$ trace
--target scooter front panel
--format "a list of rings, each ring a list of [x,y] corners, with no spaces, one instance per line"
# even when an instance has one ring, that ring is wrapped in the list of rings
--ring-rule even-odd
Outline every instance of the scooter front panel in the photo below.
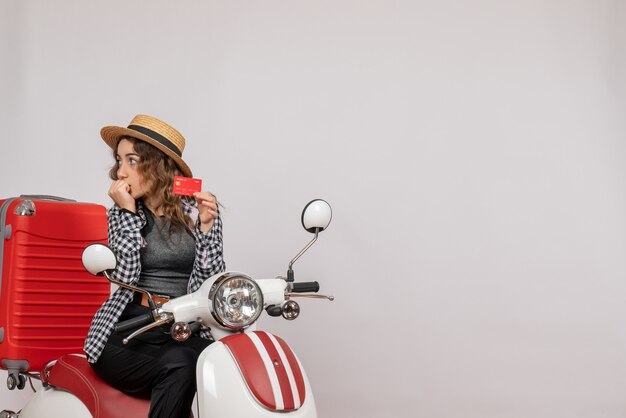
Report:
[[[301,369],[288,345],[278,337],[262,331],[256,331],[246,334],[240,334],[227,337],[221,340],[229,349],[241,372],[248,387],[254,396],[262,405],[271,410],[286,411],[297,410],[303,403],[306,393],[304,387]]]
[[[270,334],[259,337],[257,332],[251,337],[241,334],[225,338],[209,346],[199,357],[197,369],[200,418],[227,416],[231,418],[273,417],[277,416],[293,418],[313,418],[317,417],[314,399],[307,377],[294,353],[289,349],[287,354],[281,345],[285,359],[280,359],[281,355],[278,349],[272,355],[266,353],[267,358],[279,357],[279,367],[292,361],[297,365],[298,379],[285,375],[281,378],[276,377],[276,383],[283,380],[283,385],[291,387],[290,379],[298,386],[296,380],[300,380],[301,388],[290,395],[285,395],[286,391],[279,384],[276,389],[272,386],[267,369],[252,339],[273,338],[279,346],[282,343],[288,347],[285,342]],[[244,373],[237,362],[231,348],[224,344],[224,339],[233,348],[237,343],[232,340],[239,340],[242,346],[234,349],[242,355],[256,357],[253,364],[248,360],[242,364],[247,364],[248,374],[258,375],[259,382],[264,381],[262,385],[257,385],[257,393],[262,390],[267,394],[271,393],[272,399],[266,399],[263,404],[252,391],[244,377]],[[276,400],[279,396],[283,398],[283,409],[271,408],[265,404],[278,406]],[[291,404],[295,406],[290,409],[284,409]],[[299,399],[299,409],[294,408]],[[263,340],[257,342],[263,345]]]

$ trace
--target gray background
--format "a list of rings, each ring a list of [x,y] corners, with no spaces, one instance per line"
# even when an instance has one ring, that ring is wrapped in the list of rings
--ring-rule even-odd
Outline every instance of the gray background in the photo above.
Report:
[[[0,119],[1,133],[0,197],[31,193],[54,194],[109,206],[107,171],[113,160],[98,134],[102,125],[127,125],[135,113],[148,113],[170,122],[187,137],[186,162],[224,204],[226,266],[261,278],[284,274],[288,262],[310,238],[299,226],[300,209],[312,198],[323,197],[334,206],[333,224],[295,267],[298,280],[320,280],[322,291],[336,295],[336,302],[303,301],[300,320],[264,319],[260,325],[289,341],[309,372],[321,417],[626,417],[626,164],[626,2],[622,0],[400,1],[142,1],[0,0]],[[29,393],[8,393],[0,373],[0,408],[20,409]]]

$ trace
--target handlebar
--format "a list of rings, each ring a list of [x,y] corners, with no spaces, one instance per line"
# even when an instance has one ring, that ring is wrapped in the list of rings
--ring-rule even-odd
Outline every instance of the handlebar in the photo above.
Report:
[[[171,313],[159,314],[155,311],[150,311],[139,316],[118,322],[114,328],[114,332],[118,334],[124,333],[128,331],[135,331],[125,339],[124,343],[137,335],[155,327],[172,321],[174,318]],[[283,294],[285,288],[281,286],[280,293],[280,298],[298,297],[321,298],[328,299],[332,301],[335,297],[329,296],[317,295],[309,294],[319,292],[320,286],[316,280],[309,282],[292,282],[288,284],[287,291]],[[274,306],[273,304],[267,311],[270,316],[277,316],[281,315],[283,310],[281,304]],[[201,323],[190,322],[189,324],[192,333],[197,333],[201,327]],[[279,301],[274,303],[280,303]]]
[[[312,282],[296,282],[292,283],[292,287],[291,291],[295,293],[297,293],[318,292],[320,288],[319,284],[316,280]]]
[[[151,312],[147,313],[124,321],[118,322],[114,329],[117,334],[137,328],[155,321]]]

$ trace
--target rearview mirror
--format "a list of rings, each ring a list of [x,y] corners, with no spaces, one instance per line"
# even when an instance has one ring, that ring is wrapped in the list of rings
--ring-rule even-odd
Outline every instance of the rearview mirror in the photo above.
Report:
[[[112,250],[106,245],[99,243],[95,243],[86,247],[82,255],[82,262],[87,271],[94,275],[104,275],[104,273],[110,270],[114,270],[116,267],[116,258]]]
[[[308,203],[304,208],[302,212],[301,219],[303,227],[309,232],[315,234],[314,238],[293,258],[289,264],[287,274],[287,282],[294,282],[294,276],[293,265],[298,258],[311,247],[318,237],[319,233],[327,228],[332,218],[332,211],[330,205],[325,201],[321,199],[315,199]]]
[[[304,207],[301,218],[303,227],[309,232],[314,233],[324,231],[329,225],[332,218],[332,210],[329,204],[325,201],[321,199],[315,199],[310,202]]]

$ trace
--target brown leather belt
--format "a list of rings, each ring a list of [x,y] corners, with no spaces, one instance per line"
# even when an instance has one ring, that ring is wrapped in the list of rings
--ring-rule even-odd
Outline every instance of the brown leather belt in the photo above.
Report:
[[[170,300],[170,298],[166,296],[160,296],[152,295],[152,300],[159,306],[164,304]],[[144,293],[142,293],[140,303],[141,305],[146,307],[150,307],[150,306],[148,302],[148,296]]]

